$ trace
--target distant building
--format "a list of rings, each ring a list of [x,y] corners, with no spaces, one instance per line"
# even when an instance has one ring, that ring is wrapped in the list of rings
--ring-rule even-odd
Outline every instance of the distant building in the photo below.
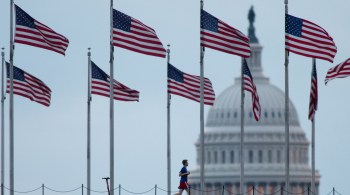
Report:
[[[281,188],[285,182],[285,118],[284,114],[285,106],[285,95],[281,90],[269,82],[269,78],[264,76],[261,61],[261,57],[262,47],[259,43],[255,33],[255,29],[253,24],[255,17],[254,11],[251,9],[248,16],[250,22],[249,31],[249,36],[251,43],[252,55],[248,60],[248,64],[252,73],[258,92],[262,109],[260,121],[256,122],[252,113],[251,98],[250,93],[246,93],[244,108],[245,117],[244,138],[245,176],[244,193],[253,186],[261,192],[267,193],[271,193]],[[206,121],[205,134],[205,171],[205,185],[207,190],[221,189],[224,184],[226,189],[234,193],[242,193],[239,188],[240,180],[240,116],[241,78],[236,78],[234,84],[230,86],[219,95],[214,105],[210,110]],[[309,163],[309,142],[306,137],[304,132],[300,125],[296,109],[290,100],[289,104],[290,110],[290,191],[295,193],[299,193],[311,186],[311,169]],[[200,189],[200,146],[198,140],[196,144],[197,152],[197,162],[198,168],[192,171],[189,180],[191,187],[196,189]],[[316,193],[318,193],[320,175],[317,170],[315,174]],[[220,195],[220,191],[208,192],[205,194],[216,194]],[[199,191],[193,190],[191,194],[198,195]],[[273,66],[283,66],[281,64]]]

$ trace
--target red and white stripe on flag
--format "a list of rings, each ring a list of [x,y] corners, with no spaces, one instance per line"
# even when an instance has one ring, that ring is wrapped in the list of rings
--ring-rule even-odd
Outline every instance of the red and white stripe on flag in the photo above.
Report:
[[[16,28],[14,40],[17,43],[24,44],[45,49],[53,51],[64,55],[69,43],[69,40],[61,34],[57,33],[47,26],[34,19],[19,7],[15,4],[16,14]]]
[[[326,84],[330,81],[336,78],[344,78],[350,76],[350,58],[347,59],[347,60],[329,69],[326,76],[325,80],[325,84]]]

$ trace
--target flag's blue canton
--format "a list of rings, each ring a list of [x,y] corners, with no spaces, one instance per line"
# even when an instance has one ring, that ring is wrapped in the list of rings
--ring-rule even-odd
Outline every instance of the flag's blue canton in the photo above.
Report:
[[[243,70],[243,74],[248,75],[249,76],[252,81],[253,79],[248,66],[245,60],[244,59]]]
[[[207,30],[215,32],[219,31],[218,30],[218,19],[207,12],[203,10],[201,10],[201,28]]]
[[[285,17],[286,22],[286,26],[285,31],[286,29],[286,33],[299,37],[301,37],[302,34],[302,30],[303,20],[301,19],[290,15],[286,15]]]
[[[92,78],[101,80],[105,81],[109,81],[107,79],[108,77],[106,73],[98,67],[95,63],[91,61],[91,68],[92,74]]]
[[[16,5],[15,4],[16,14],[16,24],[19,25],[26,26],[30,28],[36,28],[34,21],[34,19],[24,11]]]
[[[13,67],[13,77],[15,80],[19,80],[24,82],[25,80],[24,71],[14,66]],[[6,63],[7,73],[7,78],[10,78],[10,65],[7,61]]]
[[[168,78],[175,80],[175,81],[183,83],[184,81],[184,79],[183,72],[179,70],[173,66],[169,63],[168,64]]]
[[[131,17],[119,11],[113,9],[113,27],[124,31],[130,32],[131,24]]]

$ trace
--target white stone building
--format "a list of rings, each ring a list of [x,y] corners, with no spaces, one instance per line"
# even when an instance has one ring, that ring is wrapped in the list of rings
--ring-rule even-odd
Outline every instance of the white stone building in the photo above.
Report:
[[[269,194],[278,190],[284,185],[285,179],[285,118],[284,114],[285,104],[285,96],[283,91],[271,84],[268,77],[264,76],[261,61],[262,46],[259,43],[255,35],[255,30],[253,24],[255,15],[252,8],[249,15],[250,26],[249,29],[249,37],[251,42],[252,55],[247,61],[255,82],[258,92],[262,109],[260,121],[256,122],[252,112],[251,97],[250,93],[246,93],[244,108],[245,117],[244,136],[244,145],[245,176],[244,193],[253,185],[259,191]],[[205,158],[205,186],[207,190],[219,189],[224,185],[226,190],[225,195],[229,191],[233,193],[242,193],[239,188],[240,176],[240,117],[241,78],[236,78],[233,85],[230,86],[219,95],[218,95],[214,105],[210,110],[207,117],[205,131],[205,142],[204,146]],[[290,186],[290,191],[294,193],[299,193],[307,189],[311,184],[311,170],[309,162],[309,142],[306,137],[304,132],[300,125],[296,109],[290,100]],[[197,152],[197,161],[198,169],[192,170],[189,179],[192,189],[200,189],[200,148],[199,139],[196,144]],[[318,193],[320,175],[316,170],[316,193]],[[217,191],[209,192],[205,194],[222,194],[221,190]],[[190,195],[197,195],[200,193],[196,190],[192,190]]]

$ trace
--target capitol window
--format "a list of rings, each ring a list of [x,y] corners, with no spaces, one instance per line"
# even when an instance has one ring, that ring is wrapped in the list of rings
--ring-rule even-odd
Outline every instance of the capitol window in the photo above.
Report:
[[[249,163],[253,163],[253,152],[251,149],[249,152]]]
[[[301,150],[299,150],[299,163],[302,164],[303,162],[303,151]]]
[[[230,161],[233,165],[234,161],[234,153],[233,149],[230,153]]]
[[[281,152],[279,149],[277,152],[277,163],[281,163]]]
[[[264,114],[265,118],[267,118],[268,117],[268,113],[266,111]]]
[[[211,153],[212,152],[208,151],[207,156],[207,163],[210,164],[211,162]]]
[[[261,150],[259,150],[259,163],[262,163],[263,161],[263,151]]]
[[[305,149],[304,152],[304,158],[305,156],[304,162],[307,163],[308,161],[308,149]]]
[[[216,150],[214,153],[214,164],[217,164],[218,160],[218,154]]]
[[[274,118],[275,117],[275,113],[273,111],[271,114],[272,118]]]
[[[237,118],[237,112],[234,112],[234,118]]]
[[[226,157],[225,153],[226,155],[225,151],[222,151],[222,164],[223,164],[227,163],[225,162],[226,158]]]
[[[272,151],[270,149],[268,152],[268,162],[271,163],[272,163]]]

